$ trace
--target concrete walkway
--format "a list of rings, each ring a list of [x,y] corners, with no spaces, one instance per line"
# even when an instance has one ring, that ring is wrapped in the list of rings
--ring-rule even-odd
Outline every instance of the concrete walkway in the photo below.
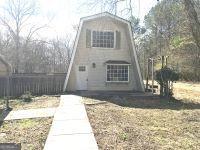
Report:
[[[54,116],[55,113],[57,108],[43,108],[39,109],[35,109],[19,110],[9,112],[9,114],[6,114],[6,112],[2,114],[2,116],[0,118],[1,122],[3,120],[8,120],[23,119],[35,118],[46,117],[50,117]]]
[[[52,125],[47,139],[45,145],[44,150],[57,150],[55,149],[64,150],[98,150],[97,144],[93,134],[93,132],[88,119],[86,111],[84,106],[81,102],[82,97],[73,95],[62,95],[61,98],[60,104],[56,111]]]

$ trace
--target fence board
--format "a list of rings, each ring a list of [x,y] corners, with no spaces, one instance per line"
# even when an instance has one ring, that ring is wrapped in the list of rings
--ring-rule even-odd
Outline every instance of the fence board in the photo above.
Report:
[[[51,94],[55,94],[62,93],[62,88],[64,84],[64,79],[65,81],[66,74],[55,74],[51,75],[41,74],[37,74],[33,73],[35,74],[14,74],[9,77],[10,87],[10,96],[20,96],[27,91],[29,91],[34,95]],[[0,77],[0,97],[2,97],[6,96],[7,86],[7,77]]]

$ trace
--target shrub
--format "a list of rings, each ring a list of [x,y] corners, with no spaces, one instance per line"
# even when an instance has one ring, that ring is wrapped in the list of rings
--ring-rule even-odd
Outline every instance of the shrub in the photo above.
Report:
[[[32,101],[32,97],[33,97],[30,91],[28,91],[24,92],[24,93],[21,97],[24,102],[31,102]]]
[[[160,87],[160,92],[161,96],[163,96],[172,97],[173,95],[173,82],[177,81],[178,79],[179,81],[179,73],[178,73],[171,69],[167,67],[165,67],[157,71],[156,72],[156,80],[160,85],[161,89]]]

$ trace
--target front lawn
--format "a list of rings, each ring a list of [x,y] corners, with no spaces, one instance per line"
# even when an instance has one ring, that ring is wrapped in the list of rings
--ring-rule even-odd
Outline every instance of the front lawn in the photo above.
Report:
[[[46,108],[54,107],[58,107],[60,99],[59,95],[58,97],[52,96],[45,95],[41,96],[33,97],[31,102],[25,102],[20,98],[16,99],[12,99],[8,102],[10,102],[10,107],[14,109],[13,110],[29,109]],[[5,106],[5,101],[4,99],[0,99],[0,110],[4,108]]]
[[[46,118],[26,119],[18,120],[6,121],[0,122],[0,143],[21,143],[22,147],[22,150],[42,150],[44,146],[48,133],[52,123],[53,118],[52,117],[50,118]],[[31,102],[25,102],[21,99],[11,99],[10,102],[10,107],[14,110],[34,109],[43,108],[57,107],[59,104],[60,99],[59,97],[51,96],[37,96],[39,97],[34,97]],[[5,101],[4,99],[0,99],[0,114],[1,116],[2,109],[5,108]]]
[[[84,99],[89,119],[94,132],[95,137],[97,141],[100,150],[111,149],[115,150],[130,149],[152,149],[161,150],[176,149],[195,150],[200,149],[200,105],[199,92],[195,90],[184,89],[184,85],[179,89],[174,89],[180,93],[175,93],[175,96],[178,95],[177,100],[168,101],[164,99],[154,98],[141,98],[126,96],[108,96],[86,97]],[[185,95],[189,95],[189,97],[185,97]]]
[[[53,118],[40,118],[36,119],[25,119],[21,120],[5,121],[2,124],[1,122],[0,131],[0,143],[21,143],[22,149],[23,150],[42,150],[44,146],[50,127],[52,123]]]

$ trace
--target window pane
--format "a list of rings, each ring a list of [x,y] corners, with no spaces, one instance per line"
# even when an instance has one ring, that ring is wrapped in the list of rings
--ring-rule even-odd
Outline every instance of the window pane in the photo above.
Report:
[[[95,47],[111,48],[115,47],[114,46],[114,32],[109,32],[97,31],[93,31],[92,42],[92,46]]]
[[[85,71],[86,69],[86,67],[84,66],[79,66],[79,71]]]
[[[126,65],[107,65],[107,81],[122,82],[127,82],[128,80],[128,66]]]

